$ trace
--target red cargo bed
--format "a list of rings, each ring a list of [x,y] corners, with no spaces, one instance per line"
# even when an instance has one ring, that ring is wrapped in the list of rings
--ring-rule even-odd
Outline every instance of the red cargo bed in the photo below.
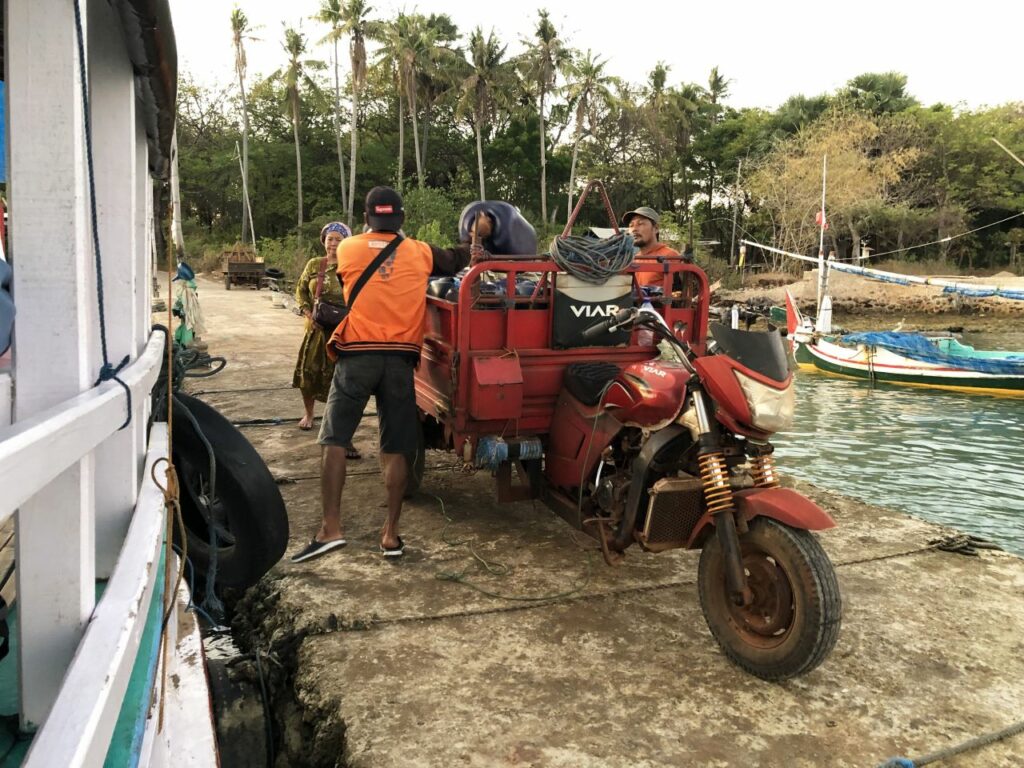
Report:
[[[462,451],[467,440],[474,449],[479,436],[499,435],[507,439],[534,435],[543,437],[549,432],[553,411],[566,366],[574,362],[601,361],[622,365],[656,356],[656,347],[638,344],[636,331],[625,345],[555,348],[553,328],[556,301],[563,301],[552,288],[568,280],[553,261],[541,257],[502,257],[473,267],[459,285],[457,302],[428,296],[422,359],[416,374],[417,406],[443,428],[443,441],[434,439],[431,447],[446,447]],[[643,300],[634,274],[655,272],[661,274],[664,298],[656,296],[649,299],[672,328],[677,321],[686,324],[685,337],[698,349],[704,344],[707,331],[708,281],[700,267],[678,261],[631,266],[623,274],[631,279],[630,302],[638,307]],[[498,295],[480,295],[481,278],[488,272],[505,277],[504,292]],[[516,295],[517,278],[529,275],[538,282],[532,296]],[[673,295],[670,290],[676,273],[681,273],[683,290]]]

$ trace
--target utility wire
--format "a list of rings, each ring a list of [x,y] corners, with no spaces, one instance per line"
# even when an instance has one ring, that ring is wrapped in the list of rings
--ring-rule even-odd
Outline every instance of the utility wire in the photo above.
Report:
[[[857,260],[864,260],[914,250],[955,240],[985,229],[993,227],[1024,215],[1024,211],[1022,211],[995,222],[978,227],[968,231],[929,242],[892,250],[884,252],[874,253],[867,256],[858,256]]]

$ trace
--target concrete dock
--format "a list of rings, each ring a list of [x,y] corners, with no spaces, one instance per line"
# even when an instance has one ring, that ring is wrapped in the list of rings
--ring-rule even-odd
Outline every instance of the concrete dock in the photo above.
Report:
[[[891,756],[921,757],[1024,720],[1024,559],[988,550],[975,557],[934,550],[927,543],[951,530],[814,488],[800,487],[834,515],[839,525],[819,537],[837,567],[844,603],[843,627],[833,655],[807,676],[780,684],[765,683],[737,669],[721,653],[705,626],[696,592],[696,552],[651,555],[631,548],[622,567],[608,568],[593,543],[537,502],[497,505],[489,473],[463,474],[451,454],[428,451],[424,488],[406,504],[401,524],[408,554],[388,563],[377,553],[384,498],[377,457],[376,418],[367,415],[355,441],[365,458],[351,464],[342,504],[349,546],[318,560],[296,566],[285,560],[239,601],[233,625],[240,642],[267,660],[274,708],[278,766],[504,766],[877,766]],[[187,387],[235,421],[282,418],[284,423],[241,427],[280,482],[291,524],[290,553],[308,541],[319,522],[317,433],[297,430],[302,400],[289,386],[303,330],[303,319],[270,303],[266,291],[224,290],[218,281],[199,280],[210,354],[226,356],[229,366],[214,378],[190,380]],[[1024,766],[1023,734],[938,763],[944,766]]]

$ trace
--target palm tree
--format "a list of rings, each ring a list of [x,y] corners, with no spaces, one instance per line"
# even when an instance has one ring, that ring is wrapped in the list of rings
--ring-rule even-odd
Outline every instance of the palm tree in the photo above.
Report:
[[[236,72],[238,76],[242,111],[242,138],[241,151],[243,196],[242,217],[242,244],[247,243],[249,230],[249,213],[247,201],[248,175],[248,144],[249,124],[247,98],[245,89],[246,57],[244,46],[244,40],[251,39],[248,20],[242,9],[235,7],[231,14],[231,23]]]
[[[797,94],[788,98],[775,112],[773,116],[773,123],[780,138],[784,138],[785,135],[797,133],[801,128],[812,123],[830,107],[832,100],[827,94],[809,98],[801,94]]]
[[[418,186],[421,190],[424,186],[423,163],[420,151],[417,96],[417,74],[425,64],[433,43],[433,32],[427,28],[421,15],[400,13],[396,21],[398,40],[398,68],[400,84],[406,95],[406,101],[411,119]]]
[[[917,100],[906,92],[907,79],[906,75],[893,71],[882,73],[864,73],[850,80],[841,95],[852,101],[855,107],[863,111],[876,115],[899,112],[917,104]]]
[[[366,57],[365,40],[374,38],[376,23],[367,18],[372,9],[365,0],[348,0],[341,10],[342,34],[349,36],[350,50],[352,97],[351,102],[351,120],[350,133],[351,137],[347,221],[352,226],[355,193],[358,147],[358,127],[359,97],[366,80]]]
[[[723,77],[719,72],[718,67],[714,65],[709,75],[707,95],[707,101],[709,108],[709,131],[716,124],[721,110],[719,101],[728,94],[728,86],[731,81]],[[713,162],[709,157],[708,162],[708,215],[711,216],[715,177],[715,168]]]
[[[407,106],[411,118],[418,186],[421,190],[424,185],[423,158],[420,150],[418,116],[418,74],[428,67],[435,40],[435,32],[427,26],[425,17],[420,14],[407,14],[401,11],[392,23],[384,28],[383,45],[378,54],[378,63],[385,69],[390,68],[394,75],[399,97],[399,140],[398,185],[401,190],[404,172],[404,123],[403,104]]]
[[[675,156],[671,149],[670,142],[674,127],[666,110],[666,90],[670,69],[663,61],[659,61],[648,75],[647,81],[646,98],[640,109],[640,115],[650,133],[654,165],[661,180],[661,197],[665,204],[674,200],[672,184],[673,180]]]
[[[535,31],[535,44],[527,53],[524,59],[528,78],[536,89],[538,100],[538,108],[540,136],[541,183],[541,214],[543,222],[547,225],[545,102],[547,94],[554,88],[558,71],[567,59],[567,51],[562,42],[547,10],[541,8],[538,12],[539,17]]]
[[[674,128],[675,153],[679,160],[683,186],[683,204],[684,214],[689,226],[689,243],[694,243],[694,224],[690,209],[690,191],[689,168],[692,158],[692,142],[696,127],[697,116],[704,96],[703,88],[689,82],[669,92],[669,103],[668,116],[671,124]]]
[[[445,94],[460,86],[463,78],[464,61],[459,51],[452,47],[459,37],[458,28],[447,14],[430,14],[424,22],[427,28],[432,31],[433,45],[428,57],[427,65],[420,69],[417,79],[424,106],[424,112],[421,119],[422,126],[421,155],[425,168],[427,164],[429,128],[431,123],[433,108]]]
[[[610,89],[612,78],[603,72],[608,60],[601,59],[589,49],[584,56],[572,56],[565,65],[564,72],[567,82],[564,93],[570,104],[575,104],[575,132],[568,190],[568,201],[567,216],[571,215],[573,208],[573,199],[579,146],[584,133],[585,123],[589,122],[591,130],[596,120],[595,107],[600,103],[608,104],[613,98]]]
[[[403,193],[404,179],[404,160],[405,138],[404,128],[405,112],[405,90],[402,79],[402,70],[399,64],[404,44],[400,27],[407,24],[404,13],[400,13],[392,23],[382,23],[380,38],[381,46],[378,51],[376,65],[384,81],[392,80],[398,100],[396,113],[398,122],[398,152],[395,189]]]
[[[301,114],[301,88],[305,87],[313,91],[317,87],[306,72],[311,69],[323,69],[324,63],[303,58],[306,52],[306,40],[303,34],[288,26],[285,30],[285,40],[283,46],[288,55],[288,67],[284,70],[278,70],[273,77],[281,77],[284,82],[287,102],[291,109],[291,114],[295,146],[297,181],[297,237],[301,248],[303,216],[302,173],[299,130]]]
[[[320,42],[331,42],[333,46],[334,96],[335,129],[339,167],[342,210],[348,211],[347,197],[345,179],[345,167],[342,146],[341,123],[340,88],[338,44],[343,32],[343,25],[341,0],[321,0],[320,10],[314,19],[330,26],[330,31]]]
[[[485,121],[491,121],[499,105],[504,102],[515,81],[515,74],[510,62],[502,60],[508,47],[500,43],[493,30],[485,38],[482,28],[478,26],[471,34],[467,51],[469,73],[462,83],[462,97],[459,104],[460,114],[471,110],[476,140],[480,199],[486,200],[486,191],[482,151],[482,132]]]

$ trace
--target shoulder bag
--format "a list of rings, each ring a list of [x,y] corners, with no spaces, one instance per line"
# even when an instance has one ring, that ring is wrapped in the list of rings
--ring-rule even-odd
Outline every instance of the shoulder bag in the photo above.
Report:
[[[350,292],[347,305],[339,305],[320,299],[326,268],[327,258],[324,257],[319,270],[312,315],[313,320],[323,329],[328,336],[332,335],[337,326],[347,315],[358,294],[370,277],[396,249],[404,238],[397,234],[391,241],[364,270]]]

